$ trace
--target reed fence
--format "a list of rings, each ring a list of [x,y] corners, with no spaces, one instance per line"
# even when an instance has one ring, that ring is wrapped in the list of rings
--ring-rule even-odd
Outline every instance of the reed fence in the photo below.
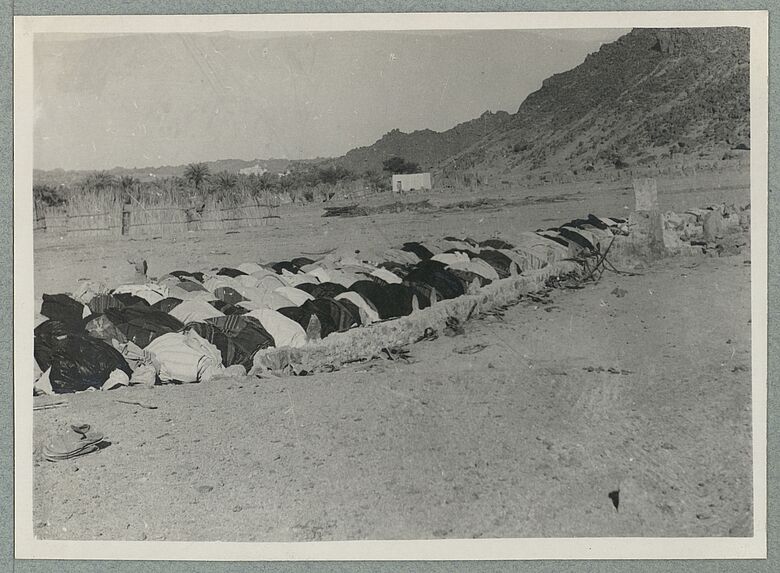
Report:
[[[101,236],[170,236],[193,231],[230,229],[262,226],[282,217],[282,210],[286,210],[291,203],[284,201],[264,202],[260,200],[236,204],[220,202],[198,206],[172,205],[145,205],[138,203],[126,204],[123,200],[96,202],[89,207],[85,204],[69,204],[65,207],[47,207],[36,205],[34,216],[34,228],[36,232],[80,237]]]

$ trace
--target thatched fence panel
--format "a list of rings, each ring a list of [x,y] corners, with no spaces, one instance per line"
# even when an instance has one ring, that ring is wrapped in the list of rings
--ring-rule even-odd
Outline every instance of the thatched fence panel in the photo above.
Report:
[[[150,235],[159,236],[169,236],[197,229],[189,226],[187,210],[177,207],[144,207],[135,205],[129,208],[125,206],[125,210],[129,212],[129,224],[125,230],[125,234],[136,236]]]
[[[46,216],[47,209],[35,202],[34,207],[34,219],[33,226],[35,232],[46,232],[47,221]],[[54,215],[52,211],[52,218]]]
[[[228,230],[266,225],[281,217],[279,209],[289,207],[277,197],[272,197],[267,200],[238,205],[217,203],[201,207],[128,205],[117,202],[110,205],[99,205],[95,210],[62,208],[35,208],[34,230],[41,232],[81,237],[96,236],[170,236],[203,230]]]
[[[37,228],[47,233],[64,234],[68,232],[68,214],[66,209],[53,207],[38,209],[37,224]]]
[[[120,209],[115,209],[107,212],[82,213],[76,214],[68,213],[67,218],[67,233],[79,235],[77,236],[90,237],[121,235],[122,230],[122,214]]]

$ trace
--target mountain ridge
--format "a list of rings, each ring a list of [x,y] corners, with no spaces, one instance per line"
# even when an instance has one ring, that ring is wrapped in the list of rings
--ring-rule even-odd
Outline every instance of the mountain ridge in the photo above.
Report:
[[[235,172],[250,167],[281,173],[299,164],[346,168],[358,176],[367,172],[382,173],[382,163],[394,155],[418,164],[423,171],[434,171],[439,178],[450,179],[465,171],[499,176],[506,180],[544,179],[551,174],[579,176],[585,173],[649,167],[658,168],[680,160],[715,162],[734,155],[734,150],[750,150],[749,64],[749,28],[727,28],[635,29],[587,56],[579,66],[546,78],[539,89],[526,97],[514,113],[486,111],[478,117],[440,132],[422,129],[406,133],[394,128],[371,145],[355,148],[339,157],[304,160],[223,160],[206,163],[212,172],[225,170]],[[182,174],[187,165],[132,169],[117,168],[107,171],[118,176],[128,174],[144,179]],[[67,175],[69,179],[91,172],[35,171],[36,183]]]
[[[441,165],[443,173],[464,168],[480,171],[490,170],[512,178],[530,173],[596,171],[667,163],[681,157],[717,161],[735,147],[749,148],[750,135],[749,92],[749,30],[741,28],[698,29],[636,29],[588,56],[580,66],[545,79],[541,88],[525,99],[504,129],[495,131]]]

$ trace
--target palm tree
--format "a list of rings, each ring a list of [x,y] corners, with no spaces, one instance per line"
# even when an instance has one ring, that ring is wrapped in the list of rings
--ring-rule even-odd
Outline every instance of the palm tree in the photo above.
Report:
[[[130,204],[132,197],[132,191],[140,184],[139,180],[134,177],[127,175],[120,177],[118,184],[122,191],[123,199],[125,204]]]
[[[229,192],[237,186],[237,179],[236,175],[225,171],[222,171],[216,175],[215,181],[215,185],[217,189],[224,193]]]
[[[138,183],[139,185],[139,180],[132,176],[126,175],[121,177],[119,181],[119,185],[123,191],[129,191],[133,189]]]
[[[192,163],[194,164],[189,164],[185,170],[184,175],[185,179],[194,185],[197,190],[200,190],[201,184],[209,178],[210,174],[208,166],[203,163]]]
[[[263,191],[267,191],[271,189],[278,184],[278,177],[273,175],[269,172],[264,172],[258,179],[259,188]]]
[[[86,177],[83,183],[83,186],[97,191],[101,191],[111,187],[116,183],[116,179],[111,174],[106,171],[98,171],[92,173]]]

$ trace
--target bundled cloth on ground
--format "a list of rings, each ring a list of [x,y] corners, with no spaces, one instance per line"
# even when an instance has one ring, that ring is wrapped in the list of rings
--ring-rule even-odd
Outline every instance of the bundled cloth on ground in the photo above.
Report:
[[[88,304],[94,297],[100,294],[105,294],[108,292],[108,288],[101,282],[89,280],[80,280],[77,288],[74,292],[72,298],[84,304]]]
[[[181,322],[171,315],[154,309],[149,306],[131,306],[123,309],[106,309],[105,315],[111,323],[123,333],[127,340],[132,341],[142,348],[146,346],[155,338],[163,334],[180,330],[184,326]]]
[[[57,294],[51,295],[47,294],[43,294],[43,301],[41,306],[40,313],[50,319],[74,326],[80,326],[85,315],[85,305],[65,294]],[[86,310],[89,313],[88,307]]]
[[[183,302],[183,299],[171,297],[165,298],[152,305],[153,309],[168,313],[177,306]]]
[[[325,282],[316,284],[306,283],[298,285],[296,288],[310,295],[311,299],[316,298],[334,298],[347,290],[347,287],[337,283],[331,282]]]
[[[258,320],[265,329],[273,337],[276,348],[286,346],[297,348],[304,346],[307,341],[306,333],[304,329],[301,325],[290,318],[275,310],[266,308],[251,311],[246,315]]]
[[[368,302],[376,311],[381,320],[394,318],[411,314],[413,291],[405,285],[394,284],[390,285],[381,285],[373,281],[366,280],[354,283],[349,290],[356,293]]]
[[[421,260],[425,260],[429,259],[434,255],[431,251],[418,242],[405,242],[401,248],[402,251],[410,252],[416,255]]]
[[[435,289],[438,294],[444,299],[448,299],[455,298],[466,293],[466,285],[461,280],[446,269],[445,264],[430,260],[419,263],[414,270],[407,274],[404,280],[404,284],[417,283],[425,284]]]
[[[203,322],[210,318],[220,317],[225,315],[210,304],[204,301],[184,301],[167,312],[183,324],[191,322]]]
[[[253,356],[260,349],[271,347],[275,345],[274,339],[257,319],[244,315],[233,315],[221,317],[211,318],[204,322],[194,322],[187,325],[184,330],[194,330],[203,338],[217,347],[222,356],[222,363],[226,366],[241,364],[247,369],[251,368]]]
[[[499,278],[507,278],[513,274],[512,269],[512,260],[504,254],[494,249],[481,249],[479,252],[473,255],[474,258],[482,259],[495,269],[499,276]]]
[[[97,295],[89,301],[88,306],[92,314],[100,314],[109,308],[123,308],[127,306],[114,296],[106,293]]]
[[[170,274],[180,279],[185,278],[190,278],[202,284],[204,280],[204,274],[201,272],[193,272],[178,270],[176,271],[172,271]]]
[[[280,287],[274,290],[274,293],[283,297],[288,301],[295,305],[300,305],[307,301],[318,297],[296,287],[288,286],[286,287]]]
[[[239,302],[237,306],[243,307],[252,310],[263,308],[267,308],[276,309],[293,305],[293,302],[289,299],[275,292],[269,292],[255,298]]]
[[[221,300],[228,303],[233,304],[237,304],[244,301],[249,300],[243,296],[236,290],[231,287],[222,286],[217,288],[213,291],[216,296]]]
[[[342,301],[346,300],[352,303],[357,308],[361,318],[361,322],[364,326],[381,320],[376,308],[368,301],[355,291],[346,291],[332,298],[336,300]]]
[[[35,359],[42,370],[49,370],[49,381],[54,393],[67,393],[102,387],[114,370],[120,370],[129,376],[133,373],[121,354],[110,345],[85,333],[74,333],[61,323],[49,325],[35,334],[34,349]]]
[[[238,270],[248,275],[252,275],[253,273],[266,271],[269,272],[274,272],[269,270],[257,263],[251,262],[246,262],[248,263],[243,263],[238,266]]]
[[[472,273],[480,276],[485,280],[491,282],[500,278],[496,270],[485,261],[479,258],[475,258],[465,262],[458,262],[448,265],[447,268],[452,271],[457,270]]]
[[[140,306],[150,306],[147,300],[133,294],[129,293],[113,293],[114,298],[121,304],[121,307]]]
[[[312,316],[316,316],[320,325],[319,337],[323,338],[334,332],[341,332],[360,324],[360,318],[339,301],[332,299],[313,299],[298,307],[287,307],[278,309],[279,313],[291,319],[300,325],[304,330],[308,329]]]
[[[209,304],[226,316],[229,315],[236,315],[247,314],[249,311],[249,309],[231,304],[221,300],[217,299],[209,302]]]
[[[149,352],[159,364],[158,377],[162,382],[180,382],[184,383],[201,382],[206,382],[221,374],[224,368],[220,351],[212,344],[208,342],[193,330],[182,333],[170,333],[159,336],[149,344],[145,350]]]
[[[142,284],[122,285],[113,289],[113,293],[118,294],[130,294],[141,298],[151,305],[169,296],[168,288],[162,285],[151,283]]]
[[[249,273],[240,270],[227,267],[223,267],[218,270],[216,274],[219,275],[229,276],[230,277],[235,278],[242,275],[246,275]]]
[[[201,283],[194,280],[181,280],[172,286],[188,292],[208,292],[208,289]]]
[[[110,344],[115,340],[121,343],[128,341],[125,334],[111,322],[109,318],[103,314],[89,316],[84,328],[85,332],[93,337],[104,341]]]

